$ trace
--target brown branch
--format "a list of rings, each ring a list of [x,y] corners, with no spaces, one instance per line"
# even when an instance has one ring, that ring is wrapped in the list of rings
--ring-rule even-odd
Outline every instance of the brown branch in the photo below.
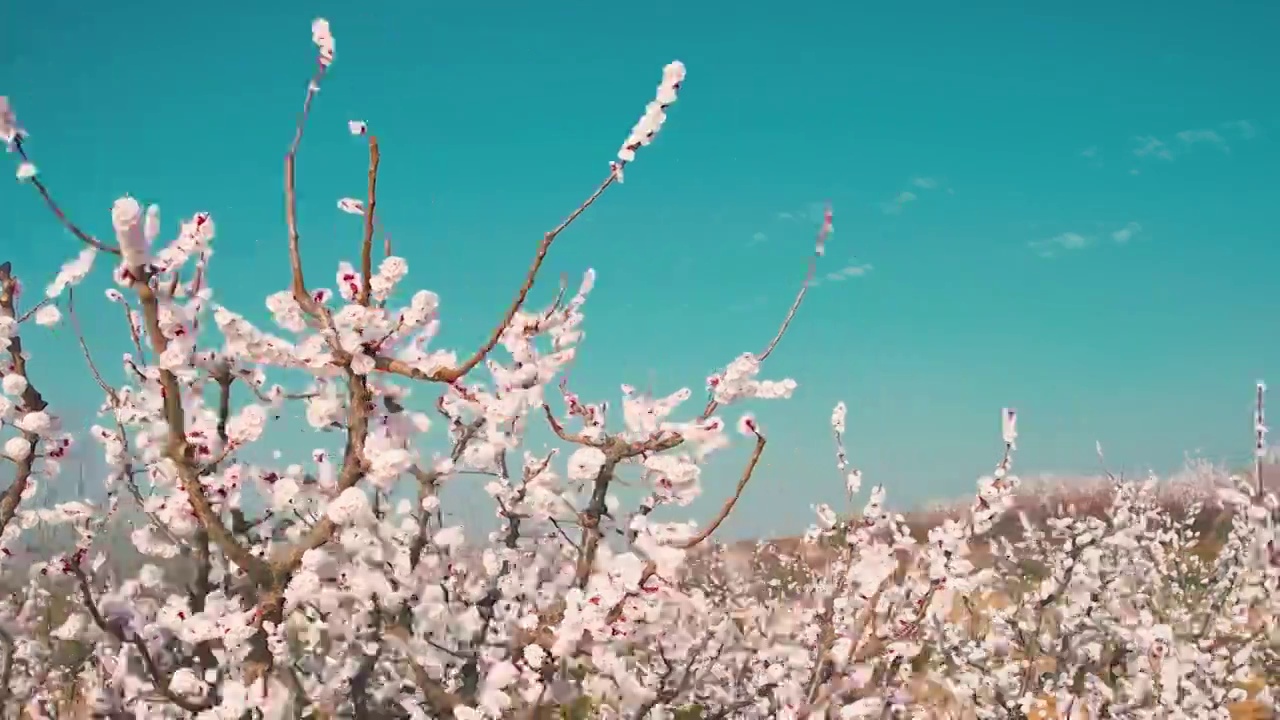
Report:
[[[69,286],[67,305],[68,316],[85,360],[96,382],[110,401],[113,412],[121,406],[121,402],[118,391],[105,381],[93,358],[75,308],[74,288]],[[181,546],[180,542],[171,529],[152,512],[146,508],[140,491],[132,475],[132,466],[130,462],[125,469],[126,484],[140,509],[157,528],[176,546]],[[126,430],[117,413],[112,412],[112,416],[126,453],[129,452],[128,436]]]
[[[40,439],[34,432],[22,431],[22,437],[27,443],[27,454],[22,460],[16,461],[17,469],[13,481],[0,497],[0,535],[4,532],[15,516],[23,495],[27,488],[33,471]],[[43,411],[48,405],[28,376],[25,353],[20,335],[15,333],[10,339],[8,349],[13,373],[27,380],[27,384],[20,398],[21,402],[20,409],[24,412]],[[16,314],[17,278],[12,274],[11,263],[0,263],[0,317],[14,318]]]
[[[185,434],[185,417],[181,394],[182,390],[175,375],[169,370],[161,368],[159,373],[163,394],[164,413],[168,427],[168,441],[165,453],[178,469],[179,479],[197,518],[226,556],[259,584],[266,584],[271,578],[270,566],[238,541],[213,509],[200,483],[199,470],[192,460]],[[168,342],[160,326],[158,297],[150,284],[151,275],[138,268],[135,273],[141,278],[136,286],[153,352],[159,358],[167,348]]]
[[[589,578],[601,535],[598,525],[604,510],[603,501],[612,479],[613,465],[606,463],[596,478],[591,502],[581,519],[583,525],[579,559],[576,570],[576,581],[583,587]],[[772,354],[796,316],[816,272],[817,258],[822,254],[822,246],[830,230],[830,215],[829,210],[817,239],[817,249],[811,259],[802,285],[775,335],[757,359],[762,361]],[[715,532],[732,511],[754,472],[767,440],[757,431],[757,443],[734,493],[725,503],[720,512],[710,525],[683,545],[687,549],[694,547]],[[681,433],[658,433],[646,441],[627,446],[623,457],[632,457],[647,453],[661,452],[679,447],[686,440]],[[607,455],[616,443],[615,437],[592,441],[580,435],[568,433],[544,403],[544,413],[554,433],[563,441],[605,449]],[[699,419],[705,422],[719,407],[719,403],[712,397],[705,407]],[[651,575],[652,571],[644,573],[645,580]]]
[[[1264,455],[1266,447],[1265,400],[1266,386],[1260,381],[1256,387],[1255,426],[1255,432],[1256,442],[1255,446],[1254,469],[1256,488],[1254,494],[1254,500],[1259,503],[1263,500],[1265,493],[1264,470]]]
[[[599,522],[605,512],[603,503],[612,480],[614,463],[606,462],[596,477],[590,504],[581,515],[582,527],[581,548],[576,570],[576,582],[583,588],[588,581],[602,534],[599,529]],[[809,261],[804,280],[778,331],[759,356],[759,360],[766,360],[782,340],[804,301],[804,297],[812,285],[823,243],[831,229],[831,216],[829,210],[818,233],[817,250]],[[755,447],[735,491],[709,526],[681,545],[688,550],[711,536],[729,516],[750,480],[764,451],[765,439],[763,435],[755,431]],[[647,441],[628,445],[622,457],[632,457],[650,452],[663,452],[685,444],[685,438],[679,433],[657,433]],[[608,457],[616,448],[617,438],[604,438],[594,441],[576,434],[568,433],[552,413],[549,407],[544,405],[543,410],[553,432],[564,441],[603,449]],[[699,420],[707,420],[720,406],[713,396],[707,403]],[[654,572],[647,569],[644,578],[648,579]]]
[[[194,538],[196,569],[196,575],[193,585],[190,589],[191,611],[198,613],[205,609],[208,596],[214,587],[211,578],[213,558],[211,550],[209,530],[202,526],[197,531]],[[216,369],[213,377],[219,388],[216,433],[221,442],[224,453],[230,445],[227,427],[230,415],[230,397],[233,380],[229,362],[224,361]],[[208,642],[201,642],[196,645],[196,653],[208,668],[216,668],[219,663]],[[215,468],[220,460],[210,464],[209,469]]]
[[[83,602],[93,622],[102,630],[120,642],[132,645],[139,655],[145,670],[157,689],[165,698],[185,711],[195,713],[207,710],[215,705],[211,700],[193,701],[178,694],[170,688],[171,676],[167,675],[159,668],[144,642],[136,632],[132,631],[127,633],[117,624],[108,622],[98,607],[91,590],[88,577],[80,566],[78,560],[72,561],[71,570],[77,580]]]
[[[45,298],[41,300],[34,306],[23,313],[16,321],[20,324],[24,323],[38,312],[42,308],[54,302],[54,298]]]
[[[68,312],[77,340],[87,364],[95,381],[112,403],[113,408],[118,406],[120,401],[116,389],[106,382],[91,356],[74,304],[74,288],[68,288]]]
[[[533,260],[526,273],[525,278],[515,298],[485,343],[465,361],[456,367],[439,368],[428,372],[421,371],[401,361],[382,357],[375,358],[378,370],[415,379],[436,382],[452,383],[464,376],[484,360],[500,341],[502,336],[516,315],[522,308],[534,284],[537,275],[555,239],[599,198],[617,179],[616,170],[611,173],[586,200],[555,228],[545,234],[539,243]]]
[[[606,495],[609,482],[612,478],[612,468],[606,463],[597,476],[591,506],[587,512],[581,514],[583,525],[583,542],[576,571],[576,581],[583,588],[589,578],[601,534],[598,529],[599,518],[603,513],[602,506],[594,516],[592,510],[596,507],[595,498]],[[766,444],[766,437],[756,429],[752,429],[758,439],[734,493],[724,504],[721,510],[709,525],[692,538],[676,545],[685,550],[691,549],[711,536],[729,515],[749,482],[760,459]],[[680,434],[668,435],[659,433],[644,442],[625,445],[627,454],[623,457],[668,450],[683,443],[684,439]],[[637,595],[632,591],[625,594],[608,613],[607,620],[611,622],[620,618],[627,600]],[[656,574],[657,564],[649,559],[642,570],[637,586],[641,587]]]
[[[372,409],[372,393],[365,378],[350,371],[348,366],[348,380],[350,388],[348,432],[342,467],[340,471],[336,490],[338,494],[356,485],[364,475],[364,450],[369,428]],[[328,514],[321,518],[301,541],[277,554],[270,564],[270,570],[278,585],[284,585],[300,565],[306,551],[324,546],[337,530],[337,525]]]
[[[594,447],[601,447],[605,443],[601,440],[592,440],[580,434],[567,432],[559,421],[554,416],[549,406],[544,404],[543,408],[545,416],[551,428],[558,438],[563,441],[583,446]]]
[[[266,393],[262,392],[261,388],[256,385],[248,378],[241,374],[237,374],[235,378],[241,380],[250,390],[258,400],[270,403],[273,399]],[[310,399],[317,396],[318,392],[300,392],[294,393],[284,392],[282,387],[282,393],[278,399],[289,401]]]
[[[3,661],[0,665],[0,713],[4,712],[12,694],[11,682],[14,662],[15,644],[14,639],[8,631],[0,628],[0,645],[3,649],[4,655]]]
[[[815,252],[810,259],[805,277],[798,292],[775,335],[760,354],[756,358],[758,362],[762,363],[774,352],[795,318],[814,280],[818,258],[822,256],[824,243],[831,230],[831,213],[828,209],[818,233]],[[707,420],[719,407],[719,403],[713,398],[708,400],[700,419]]]
[[[361,268],[362,280],[358,301],[361,305],[368,306],[371,290],[372,262],[372,250],[375,227],[375,219],[377,176],[380,159],[379,144],[376,136],[368,135],[369,156],[367,198],[364,214],[364,233],[361,248]]]
[[[616,171],[611,171],[609,175],[586,200],[555,228],[545,234],[538,246],[535,257],[528,270],[524,281],[515,299],[506,312],[502,320],[495,328],[488,341],[461,365],[438,373],[443,382],[453,382],[460,378],[480,363],[497,344],[508,326],[522,307],[551,246],[555,239],[584,212],[615,182],[617,176]]]
[[[429,516],[423,506],[423,502],[438,491],[439,478],[444,474],[434,469],[429,471],[414,465],[410,471],[419,482],[418,509],[420,515],[418,529],[410,548],[410,569],[416,569],[428,542],[427,536]],[[458,440],[454,444],[450,454],[452,461],[456,463],[463,455],[467,447],[484,425],[484,419],[480,418],[462,427]]]
[[[475,606],[481,620],[470,641],[473,646],[478,646],[484,642],[495,617],[495,608],[504,597],[503,586],[504,580],[516,565],[508,558],[504,558],[498,571],[490,580],[484,596]],[[510,509],[500,499],[498,503],[506,523],[503,539],[504,547],[513,552],[517,550],[521,533],[522,520],[526,517]],[[475,696],[480,682],[479,662],[480,658],[478,653],[466,661],[460,672],[463,696],[469,699]],[[557,453],[553,450],[536,466],[524,469],[521,486],[516,493],[513,505],[524,501],[529,488],[529,483],[544,471]],[[508,476],[504,451],[500,456],[504,477]]]
[[[598,526],[607,509],[608,489],[613,479],[615,469],[620,460],[615,447],[605,450],[606,459],[593,481],[593,492],[587,507],[580,515],[579,520],[582,526],[579,545],[580,550],[575,572],[575,585],[579,588],[585,588],[588,584],[603,534]]]
[[[134,312],[129,302],[122,297],[121,304],[124,310],[124,314],[132,342],[137,353],[139,362],[146,362],[146,354],[142,346],[141,338],[137,324],[134,321]]]
[[[400,626],[393,626],[386,630],[387,636],[399,641],[402,646],[402,652],[412,671],[414,682],[423,693],[428,703],[439,717],[449,717],[455,708],[461,704],[461,699],[455,694],[449,691],[439,682],[433,679],[422,665],[412,657],[409,645],[410,637],[409,631]]]
[[[367,378],[354,372],[351,367],[351,356],[343,352],[336,360],[346,371],[349,389],[348,404],[347,440],[337,486],[336,495],[356,486],[364,474],[366,464],[364,454],[372,414],[374,410],[373,397]],[[265,574],[269,590],[259,605],[258,622],[283,622],[284,590],[301,564],[306,552],[325,545],[338,530],[338,525],[327,513],[311,526],[306,536],[297,542],[276,552],[266,565]],[[260,667],[264,670],[274,661],[264,644],[255,649]],[[321,315],[327,324],[329,315]]]
[[[584,586],[590,576],[598,546],[602,536],[598,526],[604,512],[604,503],[616,463],[623,458],[673,449],[683,444],[685,439],[681,433],[659,433],[640,443],[621,443],[618,439],[609,437],[594,441],[567,432],[544,403],[544,413],[554,433],[562,440],[604,449],[608,459],[595,478],[591,502],[581,517],[583,528],[575,579],[579,586]],[[818,235],[817,250],[811,259],[803,282],[778,331],[758,358],[763,361],[773,352],[796,316],[816,272],[816,263],[827,235],[830,231],[829,212]],[[756,431],[757,443],[740,480],[734,495],[729,498],[712,524],[687,542],[683,547],[692,548],[710,536],[729,515],[755,470],[766,442],[765,437]],[[699,420],[707,420],[720,405],[713,397],[707,404]]]
[[[47,404],[27,375],[25,354],[20,336],[16,334],[10,339],[9,350],[13,372],[29,381],[21,396],[22,408],[28,412],[45,410]],[[16,301],[18,289],[18,280],[12,273],[10,262],[0,263],[0,314],[11,319],[16,316]]]
[[[801,287],[787,313],[776,334],[766,347],[757,357],[758,361],[762,362],[768,358],[776,348],[796,316],[801,305],[815,277],[818,254],[810,258],[807,272]]]
[[[295,134],[285,158],[285,205],[289,252],[292,277],[292,293],[296,302],[310,315],[315,316],[318,306],[306,288],[300,253],[300,236],[298,228],[296,189],[296,158],[313,101],[327,68],[326,64],[318,62],[315,72],[309,84],[303,106],[296,121]]]
[[[37,190],[50,210],[63,226],[82,242],[101,251],[116,255],[121,255],[121,251],[117,248],[106,244],[80,229],[77,225],[70,220],[52,197],[48,189],[39,176],[33,176],[28,180]],[[18,136],[13,144],[22,160],[26,162],[31,162],[25,150],[22,137]]]
[[[665,452],[681,445],[685,439],[678,433],[660,431],[643,440],[631,442],[616,436],[607,437],[592,445],[601,449],[606,458],[593,481],[592,494],[587,508],[578,515],[582,530],[578,546],[580,550],[575,575],[575,583],[580,588],[585,588],[594,567],[594,563],[603,534],[600,529],[600,523],[606,514],[608,491],[613,480],[616,468],[622,461],[649,454]]]
[[[321,322],[332,334],[334,329],[327,311],[311,296],[306,287],[301,258],[296,195],[296,158],[312,103],[328,67],[322,60],[317,65],[296,124],[295,135],[285,158],[285,203],[293,297],[304,312]],[[312,526],[306,537],[294,545],[279,552],[268,562],[251,555],[260,583],[268,588],[259,606],[258,622],[280,622],[283,617],[284,590],[307,550],[317,548],[328,542],[336,531],[337,525],[326,515]],[[350,371],[351,355],[344,351],[335,336],[329,338],[337,363],[346,369],[350,388],[349,403],[351,415],[348,424],[347,442],[338,488],[339,493],[356,485],[364,473],[364,447],[372,411],[372,393],[365,378]],[[259,645],[253,654],[254,674],[265,673],[273,660],[264,645]],[[370,202],[376,200],[377,142],[370,138],[371,163],[369,184]],[[371,234],[367,227],[362,256],[367,257]],[[361,294],[366,297],[370,273],[366,270]],[[217,528],[209,528],[216,543],[223,544]],[[372,208],[366,208],[366,226],[372,218]]]
[[[759,462],[767,442],[764,435],[756,431],[756,443],[751,455],[732,496],[726,500],[718,514],[709,525],[694,536],[680,545],[682,549],[689,550],[705,540],[716,531],[732,511],[750,480]]]

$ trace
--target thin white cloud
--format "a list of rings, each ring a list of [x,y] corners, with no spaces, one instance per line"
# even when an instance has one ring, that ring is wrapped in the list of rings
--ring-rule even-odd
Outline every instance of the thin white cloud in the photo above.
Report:
[[[1047,258],[1056,257],[1059,253],[1080,250],[1091,244],[1090,238],[1073,232],[1065,232],[1053,237],[1029,242],[1028,245],[1041,256]]]
[[[1052,238],[1054,242],[1065,249],[1073,250],[1082,248],[1088,244],[1088,238],[1072,232],[1066,232]]]
[[[1133,153],[1136,157],[1155,159],[1170,162],[1179,154],[1190,151],[1197,146],[1205,145],[1214,147],[1224,153],[1230,153],[1231,149],[1227,139],[1216,130],[1207,128],[1195,128],[1180,131],[1174,134],[1175,142],[1173,146],[1155,136],[1148,135],[1136,137]],[[1234,121],[1220,125],[1240,135],[1242,139],[1250,139],[1256,135],[1256,128],[1250,121]]]
[[[758,295],[748,300],[732,305],[728,308],[729,312],[737,313],[766,307],[768,300],[767,296],[762,295]]]
[[[841,282],[850,278],[863,276],[872,270],[873,266],[869,264],[850,264],[840,269],[829,273],[825,276],[825,280],[829,282]]]
[[[1142,231],[1142,225],[1136,222],[1129,222],[1123,227],[1112,232],[1111,236],[1114,241],[1121,244],[1127,243]]]
[[[810,287],[816,287],[825,283],[834,283],[843,282],[852,278],[863,277],[873,270],[873,265],[866,263],[860,263],[850,260],[847,265],[837,270],[829,272],[823,277],[814,279],[810,284]]]
[[[1026,244],[1040,256],[1046,258],[1053,258],[1065,253],[1079,251],[1089,247],[1095,244],[1096,237],[1073,232],[1064,232],[1051,237],[1031,241]],[[1134,220],[1109,233],[1110,237],[1115,243],[1123,245],[1129,242],[1143,232],[1143,226]]]
[[[1091,146],[1080,152],[1081,156],[1088,159],[1094,159],[1098,156],[1099,152],[1098,146]]]
[[[793,222],[821,222],[824,216],[827,203],[823,202],[809,202],[802,208],[796,210],[777,212],[776,217],[779,221]]]
[[[909,205],[921,198],[914,191],[905,190],[898,193],[889,202],[882,202],[881,209],[887,215],[897,215]],[[910,186],[920,191],[934,191],[943,184],[938,178],[919,176],[911,178]],[[955,195],[955,191],[948,187],[946,195]]]
[[[1179,156],[1192,151],[1197,146],[1210,146],[1229,154],[1232,150],[1229,139],[1250,140],[1257,137],[1259,130],[1256,124],[1249,120],[1236,120],[1217,124],[1218,129],[1206,128],[1197,128],[1187,129],[1174,133],[1172,139],[1167,142],[1154,135],[1144,135],[1133,137],[1132,156],[1143,159],[1171,162]],[[1081,152],[1081,156],[1094,160],[1100,157],[1100,152],[1096,145]],[[1134,175],[1140,174],[1131,168],[1130,173]]]
[[[1230,149],[1224,138],[1216,131],[1208,129],[1193,129],[1178,132],[1176,136],[1183,145],[1189,147],[1199,144],[1205,144],[1212,145],[1225,152],[1229,152]]]
[[[1174,157],[1172,152],[1164,142],[1153,136],[1141,136],[1134,139],[1138,145],[1133,151],[1134,155],[1140,157],[1151,157],[1166,161],[1172,161]]]
[[[766,242],[768,239],[768,235],[761,231],[758,231],[753,234],[747,246],[752,246]]]
[[[883,204],[882,209],[887,214],[896,214],[901,213],[904,207],[908,204],[917,200],[918,196],[914,193],[910,191],[902,191],[889,203]]]
[[[881,204],[882,209],[885,214],[895,215],[901,213],[907,205],[918,200],[920,196],[912,190],[902,190],[892,200]],[[940,187],[942,181],[934,177],[928,176],[915,176],[909,182],[911,187],[921,191],[934,191]],[[946,192],[950,194],[955,194],[953,189],[947,187]]]
[[[1223,123],[1222,127],[1238,134],[1242,139],[1249,140],[1255,138],[1258,133],[1256,125],[1252,122],[1248,120],[1239,120]]]

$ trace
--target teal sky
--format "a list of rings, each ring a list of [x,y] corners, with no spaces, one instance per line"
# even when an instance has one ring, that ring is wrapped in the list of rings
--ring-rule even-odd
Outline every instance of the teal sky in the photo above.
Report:
[[[617,399],[617,383],[700,389],[707,373],[769,339],[803,273],[821,201],[834,204],[836,225],[823,273],[861,266],[863,274],[820,284],[764,374],[800,381],[794,401],[756,408],[771,439],[766,462],[740,507],[733,532],[794,530],[809,518],[809,504],[841,498],[826,422],[836,399],[849,402],[852,458],[900,504],[962,494],[997,461],[1000,407],[1020,408],[1022,472],[1092,472],[1099,439],[1117,468],[1173,470],[1189,452],[1238,463],[1249,456],[1251,383],[1280,369],[1277,160],[1280,5],[1264,2],[909,3],[525,2],[127,2],[108,4],[51,0],[13,3],[0,30],[0,93],[11,96],[42,174],[72,217],[109,236],[109,204],[125,192],[163,206],[170,233],[179,217],[206,209],[219,224],[214,280],[222,303],[263,319],[262,297],[287,282],[280,167],[311,67],[310,20],[327,16],[337,39],[337,62],[319,97],[299,162],[301,227],[311,277],[328,282],[338,259],[353,257],[359,224],[335,208],[337,197],[363,195],[365,153],[346,131],[347,119],[367,119],[384,147],[378,213],[411,266],[410,281],[442,294],[446,344],[472,348],[509,300],[539,237],[593,189],[672,58],[687,63],[689,78],[662,134],[628,170],[627,179],[557,242],[538,299],[548,299],[560,272],[599,271],[574,386],[587,397]],[[37,288],[79,249],[26,187],[0,181],[0,254]],[[67,328],[32,338],[45,394],[71,418],[89,419],[97,397]],[[115,308],[84,307],[94,349],[110,361],[124,350]],[[718,505],[737,471],[741,451],[712,466],[700,514]]]

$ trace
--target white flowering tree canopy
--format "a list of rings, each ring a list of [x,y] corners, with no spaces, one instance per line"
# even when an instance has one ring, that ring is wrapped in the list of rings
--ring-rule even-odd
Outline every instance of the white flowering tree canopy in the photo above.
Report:
[[[831,412],[835,472],[851,507],[816,506],[811,530],[790,544],[722,545],[715,534],[751,483],[767,446],[767,401],[791,398],[797,381],[770,377],[765,366],[799,310],[832,233],[832,212],[824,212],[803,284],[762,351],[741,352],[707,378],[703,400],[687,387],[661,396],[621,386],[620,409],[573,393],[566,372],[581,347],[593,270],[535,307],[531,288],[552,245],[659,135],[686,79],[685,65],[672,62],[598,188],[540,243],[516,297],[478,347],[456,352],[436,342],[444,300],[429,290],[406,288],[409,269],[378,220],[379,139],[368,121],[349,120],[348,130],[370,160],[367,196],[337,199],[338,211],[362,228],[360,244],[323,284],[304,274],[293,176],[303,128],[337,57],[329,23],[312,24],[316,63],[285,168],[288,276],[264,294],[274,328],[259,327],[209,287],[217,225],[205,211],[165,223],[157,206],[126,195],[110,206],[114,238],[101,240],[60,209],[8,98],[0,97],[0,138],[16,162],[16,175],[79,243],[61,269],[0,267],[0,464],[7,479],[0,503],[0,718],[112,717],[205,719],[376,718],[491,720],[510,718],[858,719],[911,718],[1227,718],[1270,709],[1277,669],[1277,500],[1261,480],[1211,474],[1203,493],[1170,503],[1158,483],[1107,482],[1090,495],[1091,505],[1031,510],[1012,470],[1019,415],[1003,409],[995,471],[979,479],[971,505],[922,527],[888,509],[885,486],[866,487],[846,448],[848,412],[843,402]],[[51,328],[71,328],[103,401],[94,425],[74,428],[40,391],[55,383],[23,342]],[[94,357],[75,312],[76,290],[96,267],[113,282],[105,297],[120,310],[119,336],[131,349],[118,366]],[[40,487],[58,484],[69,451],[101,453],[105,491],[45,506],[31,501]],[[737,443],[746,461],[713,516],[696,522],[679,510],[703,494],[707,460]],[[491,501],[498,523],[490,533],[464,528],[442,509],[441,490],[448,483],[477,483]],[[284,417],[303,419],[321,448],[297,458],[270,451]],[[53,527],[72,537],[66,547],[39,546],[31,537]],[[1255,413],[1256,448],[1266,451],[1262,384]],[[644,489],[638,504],[619,499],[623,484]]]

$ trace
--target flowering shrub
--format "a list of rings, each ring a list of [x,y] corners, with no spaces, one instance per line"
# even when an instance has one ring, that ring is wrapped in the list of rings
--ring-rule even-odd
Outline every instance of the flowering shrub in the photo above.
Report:
[[[328,23],[313,23],[317,61],[285,168],[290,285],[265,299],[280,335],[259,328],[216,299],[207,281],[216,225],[206,212],[185,219],[167,244],[158,208],[124,196],[111,209],[114,242],[101,241],[63,213],[40,174],[9,102],[0,97],[0,137],[18,160],[17,172],[83,246],[32,304],[9,263],[0,266],[3,454],[15,473],[0,501],[0,564],[13,591],[0,602],[0,708],[32,718],[67,716],[67,687],[85,714],[147,718],[890,718],[1213,718],[1270,707],[1275,664],[1275,495],[1238,478],[1213,478],[1214,492],[1176,512],[1158,501],[1156,485],[1113,482],[1091,513],[1064,506],[1036,519],[1017,506],[1019,481],[1011,472],[1018,416],[1002,412],[1003,455],[991,476],[980,479],[972,507],[922,530],[885,508],[885,488],[870,488],[862,512],[842,515],[823,505],[797,553],[736,553],[709,540],[748,484],[767,443],[763,424],[748,413],[727,414],[744,399],[787,399],[797,383],[761,378],[762,368],[798,312],[833,223],[826,212],[808,274],[775,337],[759,352],[745,352],[707,379],[705,406],[680,414],[692,390],[655,398],[623,385],[621,424],[569,390],[563,371],[578,349],[593,272],[537,310],[526,302],[544,258],[559,235],[607,189],[661,129],[686,73],[675,61],[598,188],[561,224],[544,235],[515,300],[481,347],[464,355],[432,347],[441,299],[424,289],[393,306],[408,269],[386,239],[374,266],[379,142],[364,121],[348,124],[369,154],[368,196],[337,201],[364,224],[358,259],[338,266],[333,291],[307,282],[296,215],[294,164],[313,99],[336,57]],[[49,326],[72,323],[105,403],[87,438],[73,436],[45,400],[23,347],[24,323]],[[103,254],[115,265],[109,300],[121,306],[133,347],[116,375],[101,373],[79,331],[73,293]],[[660,507],[686,505],[699,494],[703,461],[731,443],[730,423],[753,447],[736,489],[711,523],[660,522]],[[46,508],[24,506],[76,441],[100,449],[108,467],[105,501],[74,500]],[[460,473],[484,475],[501,526],[479,545],[442,519],[438,490]],[[251,462],[247,449],[269,437],[274,417],[293,408],[317,431],[340,430],[345,447],[294,461]],[[124,576],[107,564],[102,533],[132,504],[141,519],[129,540],[150,561]],[[68,552],[20,565],[16,557],[24,532],[52,525],[72,529],[76,544]],[[837,466],[851,500],[864,494],[844,449],[845,408],[832,414]],[[611,492],[623,474],[639,475],[650,491],[638,508],[624,508]],[[525,433],[545,423],[566,451],[527,451]],[[427,457],[417,445],[432,433],[449,436],[449,452]],[[432,413],[413,409],[412,390],[438,391]],[[1266,431],[1258,387],[1257,447],[1261,456]],[[1200,519],[1206,501],[1217,509],[1207,535]]]

